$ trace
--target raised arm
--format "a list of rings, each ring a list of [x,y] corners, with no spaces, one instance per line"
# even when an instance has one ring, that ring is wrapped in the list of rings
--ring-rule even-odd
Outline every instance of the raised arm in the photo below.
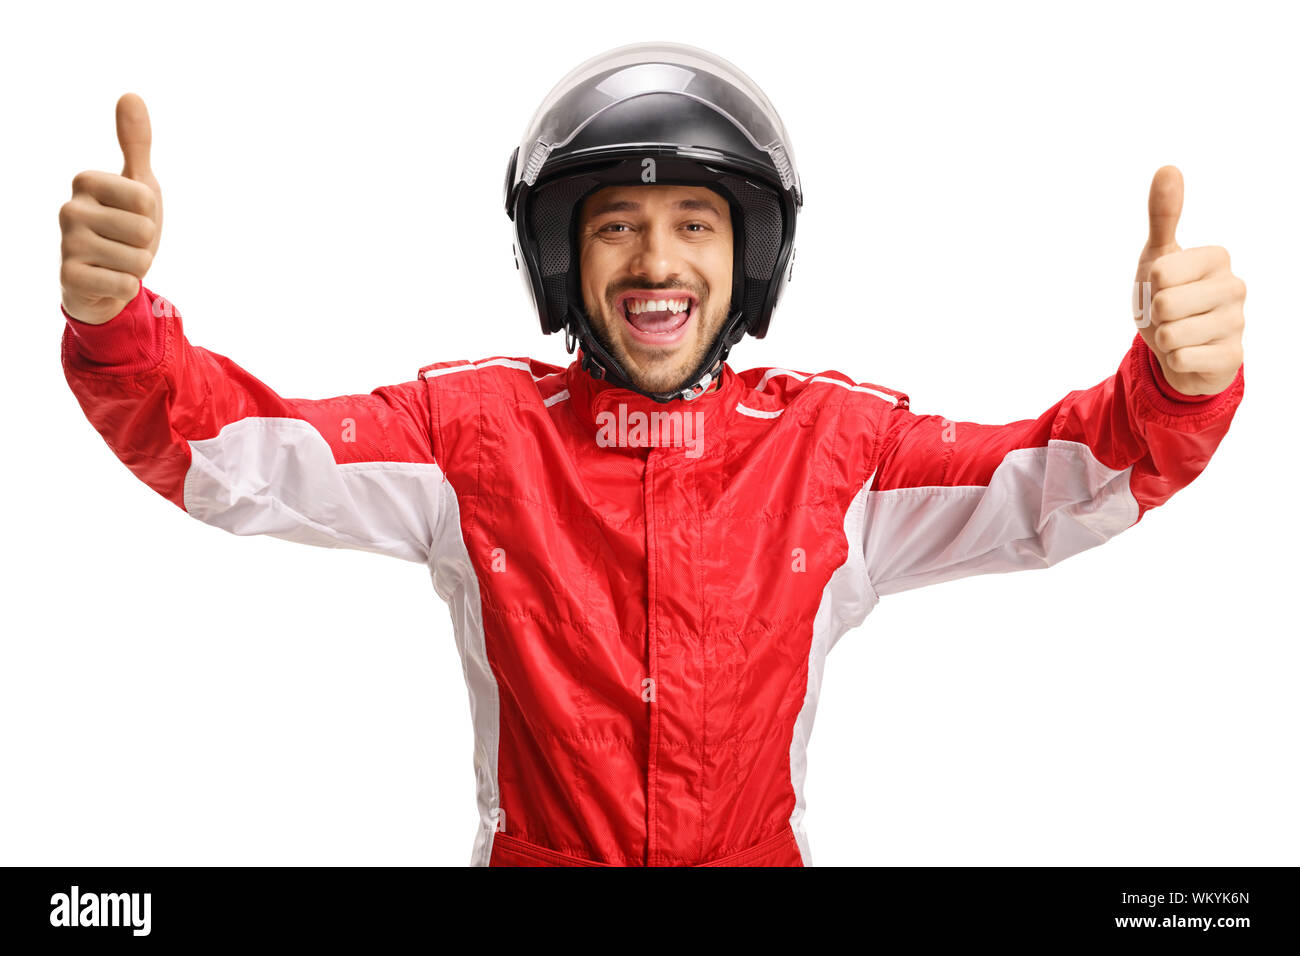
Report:
[[[189,343],[179,313],[172,304],[142,285],[161,230],[161,197],[148,162],[149,125],[142,101],[128,93],[117,103],[118,134],[125,158],[123,175],[92,171],[76,176],[72,200],[61,209],[63,313],[62,362],[66,379],[87,417],[116,455],[144,482],[195,518],[236,534],[266,534],[317,546],[353,548],[426,562],[451,492],[435,459],[425,383],[417,380],[360,394],[315,400],[284,398],[228,358]]]
[[[1181,250],[1173,236],[1183,203],[1183,179],[1175,167],[1165,166],[1153,177],[1148,206],[1150,232],[1137,267],[1135,315],[1139,329],[1116,374],[1091,388],[1070,393],[1037,418],[994,426],[916,415],[904,406],[892,410],[868,493],[863,546],[867,576],[877,595],[891,593],[975,574],[1045,567],[1103,542],[1137,523],[1148,509],[1161,505],[1202,472],[1227,430],[1245,391],[1241,346],[1245,284],[1231,273],[1227,253],[1220,246]]]

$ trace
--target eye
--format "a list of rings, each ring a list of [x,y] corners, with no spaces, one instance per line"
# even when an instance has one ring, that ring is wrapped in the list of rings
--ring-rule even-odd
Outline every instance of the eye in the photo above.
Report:
[[[692,226],[698,227],[702,230],[707,230],[709,227],[704,223],[687,223],[688,228]]]
[[[612,223],[602,227],[601,231],[605,231],[616,227],[620,227],[627,228],[627,225],[623,223]]]

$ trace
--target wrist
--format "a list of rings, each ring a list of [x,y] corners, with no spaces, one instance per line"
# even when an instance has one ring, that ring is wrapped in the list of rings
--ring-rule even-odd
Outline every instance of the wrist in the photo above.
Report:
[[[73,317],[61,304],[61,311],[65,318],[64,346],[63,351],[66,363],[81,370],[124,375],[145,371],[157,365],[163,357],[167,315],[154,315],[155,297],[141,284],[136,296],[118,313],[102,323],[87,322]]]

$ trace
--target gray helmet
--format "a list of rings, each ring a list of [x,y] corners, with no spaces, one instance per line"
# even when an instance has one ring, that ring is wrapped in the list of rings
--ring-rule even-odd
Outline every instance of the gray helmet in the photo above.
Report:
[[[702,49],[677,43],[653,42],[618,47],[584,62],[559,82],[543,101],[509,160],[504,185],[505,209],[515,226],[515,261],[546,335],[565,329],[568,352],[581,343],[583,370],[661,402],[698,397],[718,375],[731,347],[747,333],[762,338],[792,271],[796,218],[803,199],[792,148],[782,121],[760,88],[734,65]],[[685,387],[664,393],[648,393],[632,384],[623,368],[597,341],[584,310],[577,265],[576,212],[588,194],[610,185],[645,185],[646,159],[652,159],[653,183],[706,186],[727,200],[731,213],[735,252],[731,308],[713,346]]]

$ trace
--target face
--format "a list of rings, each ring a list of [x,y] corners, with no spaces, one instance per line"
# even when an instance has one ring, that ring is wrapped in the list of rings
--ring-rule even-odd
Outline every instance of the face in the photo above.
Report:
[[[583,301],[597,339],[622,365],[632,382],[645,391],[668,391],[689,384],[686,380],[709,351],[729,312],[733,273],[733,237],[729,206],[718,193],[700,186],[642,185],[606,187],[586,198],[579,212],[578,240]]]

